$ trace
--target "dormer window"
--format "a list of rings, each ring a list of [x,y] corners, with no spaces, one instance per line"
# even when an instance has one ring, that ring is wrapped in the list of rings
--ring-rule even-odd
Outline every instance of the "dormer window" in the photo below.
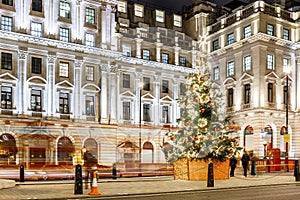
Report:
[[[156,21],[159,22],[164,23],[164,11],[159,10],[155,10],[156,17]]]
[[[134,15],[138,17],[143,17],[144,15],[144,6],[139,4],[135,4],[134,7]]]
[[[174,14],[174,26],[178,27],[182,27],[182,16]]]
[[[127,3],[124,1],[118,1],[117,8],[118,12],[127,13]]]

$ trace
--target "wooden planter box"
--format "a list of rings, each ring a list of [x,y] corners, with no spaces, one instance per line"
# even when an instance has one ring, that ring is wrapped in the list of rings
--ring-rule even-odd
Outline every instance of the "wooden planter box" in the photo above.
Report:
[[[207,180],[208,176],[208,166],[209,162],[202,160],[192,160],[185,158],[183,158],[173,163],[174,167],[174,179],[177,180]],[[229,159],[228,159],[224,162],[219,162],[213,161],[214,171],[214,180],[224,180],[229,179]]]

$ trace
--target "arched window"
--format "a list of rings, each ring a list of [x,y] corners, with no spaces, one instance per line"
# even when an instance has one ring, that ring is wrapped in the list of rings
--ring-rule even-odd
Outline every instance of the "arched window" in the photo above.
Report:
[[[67,137],[61,137],[58,141],[58,145],[57,143],[58,149],[58,163],[61,164],[72,164],[73,158],[74,152],[75,154],[75,149],[71,140]]]
[[[286,126],[282,126],[280,130],[280,148],[281,152],[285,152],[287,150],[285,148],[287,147],[284,145],[286,145],[284,141],[284,136],[287,132]]]
[[[84,146],[86,149],[87,150],[91,153],[94,158],[98,160],[98,146],[96,140],[92,138],[89,138],[85,140],[84,145]]]
[[[142,157],[142,162],[145,163],[153,163],[154,161],[154,157],[153,153],[154,151],[152,143],[148,142],[145,142],[143,146]]]
[[[249,124],[244,130],[244,136],[243,140],[244,142],[244,148],[247,150],[253,150],[253,135],[254,131],[252,127]]]
[[[1,135],[0,136],[0,159],[3,159],[8,161],[9,157],[13,157],[13,161],[15,161],[18,150],[16,146],[16,142],[14,137],[10,134],[5,133]]]
[[[269,126],[267,126],[264,128],[265,136],[264,141],[268,143],[267,144],[268,149],[273,148],[273,131],[271,127],[272,126],[267,125]]]

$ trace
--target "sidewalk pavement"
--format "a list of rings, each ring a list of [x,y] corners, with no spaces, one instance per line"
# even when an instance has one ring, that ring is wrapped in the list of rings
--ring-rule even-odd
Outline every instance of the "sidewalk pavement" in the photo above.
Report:
[[[266,185],[298,184],[300,184],[300,182],[296,182],[292,172],[280,172],[276,173],[273,172],[269,173],[262,173],[255,176],[250,175],[247,177],[242,176],[242,174],[238,174],[234,177],[232,177],[228,180],[214,180],[214,187],[207,187],[207,181],[192,181],[174,180],[173,176],[143,177],[119,178],[115,180],[109,179],[98,179],[98,191],[102,194],[99,196],[115,196],[139,194],[161,193],[181,191],[206,190],[212,190],[230,188],[235,188],[254,187]],[[85,190],[85,185],[83,181],[83,195],[74,195],[74,180],[70,180],[66,181],[29,181],[21,183],[17,181],[15,187],[8,188],[0,190],[0,199],[20,200],[25,199],[78,199],[92,196],[87,194],[92,190],[90,188]]]

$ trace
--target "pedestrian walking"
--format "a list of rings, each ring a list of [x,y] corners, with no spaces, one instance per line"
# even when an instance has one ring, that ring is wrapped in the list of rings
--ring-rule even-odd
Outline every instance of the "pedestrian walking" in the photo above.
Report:
[[[234,177],[234,173],[237,163],[237,159],[235,157],[231,157],[230,160],[230,177]]]
[[[243,155],[241,161],[242,161],[242,165],[244,172],[244,176],[247,177],[248,165],[249,165],[250,157],[245,149],[244,150]]]

